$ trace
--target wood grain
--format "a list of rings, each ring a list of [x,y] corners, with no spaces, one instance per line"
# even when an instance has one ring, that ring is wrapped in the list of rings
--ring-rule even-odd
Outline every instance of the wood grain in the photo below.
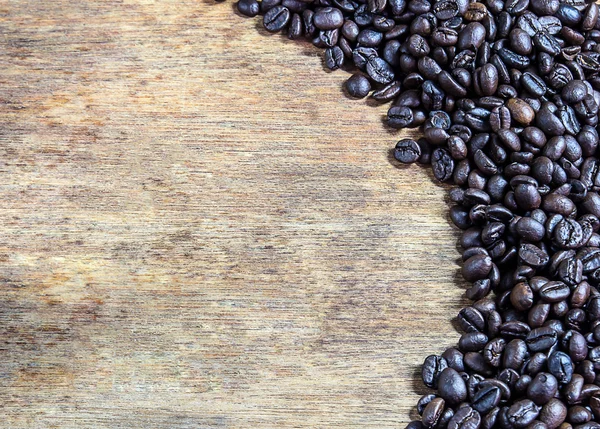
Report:
[[[463,284],[458,281],[456,234],[448,222],[447,189],[435,183],[429,171],[420,167],[398,168],[388,152],[400,135],[381,126],[387,107],[346,98],[340,89],[347,72],[324,72],[320,50],[261,31],[258,21],[237,16],[232,4],[184,0],[0,0],[0,184],[3,206],[0,215],[1,304],[0,311],[0,428],[400,428],[414,416],[415,401],[425,390],[415,376],[424,357],[454,343],[459,336],[450,323],[463,302]]]

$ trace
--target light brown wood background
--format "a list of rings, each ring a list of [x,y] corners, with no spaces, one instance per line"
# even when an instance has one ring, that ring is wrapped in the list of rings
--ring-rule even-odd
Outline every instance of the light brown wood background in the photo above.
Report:
[[[346,72],[325,73],[319,50],[260,30],[257,19],[245,19],[234,13],[233,4],[191,0],[0,0],[0,326],[0,428],[170,428],[400,428],[411,419],[418,396],[426,390],[414,378],[424,357],[454,343],[459,336],[450,323],[464,301],[462,284],[457,282],[457,232],[448,224],[446,189],[435,183],[428,168],[398,168],[388,154],[400,135],[381,126],[387,107],[346,98],[341,90]]]

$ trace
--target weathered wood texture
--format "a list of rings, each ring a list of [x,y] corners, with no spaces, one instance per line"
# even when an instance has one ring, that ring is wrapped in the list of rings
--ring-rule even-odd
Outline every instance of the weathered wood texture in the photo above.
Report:
[[[3,203],[0,212],[0,331],[0,428],[169,428],[399,428],[409,421],[422,386],[414,377],[424,357],[454,343],[459,336],[450,323],[464,299],[458,276],[457,232],[448,224],[446,190],[434,182],[428,169],[397,167],[388,154],[399,135],[380,124],[387,107],[349,99],[340,91],[346,72],[325,73],[320,52],[311,46],[264,33],[255,21],[236,15],[232,3],[189,0],[1,0],[0,5],[0,189]]]

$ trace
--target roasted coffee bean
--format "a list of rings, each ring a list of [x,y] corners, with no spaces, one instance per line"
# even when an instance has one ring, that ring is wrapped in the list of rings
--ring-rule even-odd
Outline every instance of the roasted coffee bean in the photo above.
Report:
[[[533,42],[535,46],[540,52],[544,52],[554,56],[558,55],[561,51],[561,47],[555,37],[550,34],[546,31],[538,31],[533,37]]]
[[[543,405],[549,402],[555,395],[558,389],[558,383],[556,379],[552,374],[546,373],[539,373],[534,378],[527,388],[527,397],[533,401],[537,405]]]
[[[277,32],[283,29],[288,23],[291,17],[290,11],[288,8],[279,5],[272,8],[268,10],[265,14],[263,18],[263,24],[265,29],[270,32]]]
[[[508,101],[506,105],[509,110],[511,114],[512,119],[516,122],[522,125],[529,125],[535,117],[535,113],[531,106],[521,99],[517,98],[513,98]]]
[[[533,48],[533,42],[530,35],[522,29],[518,28],[515,28],[509,32],[509,39],[512,50],[518,54],[523,55],[528,55],[532,52]]]
[[[421,155],[421,151],[419,146],[415,140],[409,139],[401,139],[396,145],[394,153],[394,158],[403,163],[413,163],[418,161]]]
[[[450,179],[452,175],[454,168],[454,162],[452,158],[446,149],[438,148],[433,152],[432,157],[432,162],[434,174],[435,178],[440,181],[446,181]]]
[[[582,391],[584,384],[584,380],[582,376],[578,374],[573,374],[571,381],[565,386],[563,390],[563,394],[565,399],[568,404],[574,404],[580,401]]]
[[[465,332],[482,332],[485,328],[485,320],[483,315],[478,310],[473,307],[464,307],[459,313],[457,319],[460,326]]]
[[[530,5],[533,12],[540,16],[546,16],[546,15],[550,16],[555,14],[560,6],[560,2],[557,0],[531,0]]]
[[[422,423],[424,427],[429,429],[434,428],[437,424],[444,410],[445,406],[445,401],[441,398],[435,398],[426,406],[423,412],[422,419]]]
[[[477,255],[470,258],[464,263],[462,271],[463,275],[467,281],[473,282],[485,278],[489,274],[492,267],[492,259],[488,256],[481,255]]]
[[[375,82],[382,84],[388,84],[392,82],[395,76],[394,72],[392,68],[386,61],[379,57],[371,57],[367,62],[366,66],[366,70],[370,78]]]
[[[487,343],[483,350],[483,357],[486,363],[491,366],[495,367],[499,367],[501,363],[502,354],[504,350],[506,345],[506,341],[501,338],[497,338]]]
[[[255,0],[240,0],[237,4],[237,8],[240,13],[244,15],[249,17],[253,17],[257,15],[260,11],[260,7],[259,3]]]
[[[544,351],[549,349],[556,344],[557,340],[557,333],[552,328],[548,327],[538,327],[530,331],[525,340],[529,349],[533,352]]]
[[[447,349],[442,355],[443,358],[446,359],[448,367],[454,369],[458,372],[464,372],[464,361],[463,363],[464,355],[457,349],[452,347]]]
[[[525,360],[528,354],[527,345],[523,340],[519,339],[514,339],[506,345],[504,350],[503,359],[503,367],[518,370],[521,366]]]
[[[330,7],[326,7],[321,9],[316,10],[314,15],[313,20],[315,27],[321,30],[331,30],[339,28],[344,24],[344,18],[342,13],[339,9]]]
[[[422,396],[417,403],[417,410],[420,416],[421,415],[422,415],[425,408],[431,401],[437,397],[435,394],[428,394],[423,396]]]
[[[529,399],[524,399],[514,403],[508,410],[507,415],[508,420],[513,427],[518,428],[522,428],[527,426],[531,423],[538,417],[541,408],[537,406],[534,402]]]
[[[455,405],[460,403],[467,398],[467,388],[464,380],[456,370],[451,368],[446,368],[441,373],[438,379],[438,394],[444,399],[448,405]]]
[[[564,86],[561,91],[561,95],[564,101],[570,104],[574,104],[584,99],[588,92],[587,88],[583,81],[577,80],[573,80]]]
[[[485,40],[486,33],[485,28],[481,23],[477,22],[471,22],[464,27],[458,34],[457,45],[456,43],[457,49],[462,51],[467,50],[476,50],[482,45]]]
[[[384,102],[392,100],[399,94],[401,90],[401,86],[399,82],[395,81],[390,83],[381,89],[373,92],[371,96],[378,101]]]
[[[281,0],[264,0],[260,2],[260,12],[264,14],[272,8],[281,4]]]
[[[559,427],[565,420],[567,415],[567,408],[564,403],[560,400],[555,398],[551,398],[545,405],[543,405],[539,415],[539,420],[544,423],[545,423],[548,429],[555,429]]]
[[[433,31],[432,36],[432,40],[437,46],[444,47],[448,47],[456,45],[458,41],[459,36],[457,31],[453,29],[446,27],[438,27]],[[450,3],[445,1],[444,3]]]
[[[345,82],[345,87],[349,95],[356,98],[362,98],[366,97],[369,93],[371,89],[371,85],[368,79],[364,75],[360,74],[354,74]],[[412,116],[410,120],[408,123],[412,122]]]
[[[332,48],[328,48],[325,53],[325,63],[327,67],[331,70],[337,70],[343,65],[344,61],[344,54],[339,46],[335,46]]]
[[[488,337],[484,334],[480,332],[469,332],[462,335],[459,341],[458,346],[461,352],[465,353],[468,352],[472,352],[481,351],[488,342]]]
[[[534,74],[529,72],[525,72],[521,77],[520,81],[522,88],[526,90],[530,94],[535,97],[540,97],[544,96],[547,90],[547,87],[543,79],[538,76]]]
[[[473,397],[472,403],[472,407],[477,411],[482,414],[484,414],[490,411],[499,404],[501,397],[501,391],[497,386],[489,385],[478,390]]]
[[[443,370],[447,367],[447,363],[445,359],[440,356],[430,355],[425,360],[422,366],[422,378],[425,385],[429,387],[437,388],[437,382],[440,375]]]
[[[464,14],[464,18],[468,21],[481,21],[486,17],[488,12],[487,9],[483,3],[474,2],[470,3],[465,13]]]
[[[447,428],[450,429],[479,429],[481,422],[481,418],[480,414],[469,406],[465,405],[457,409],[454,415],[448,423]]]
[[[560,383],[564,384],[570,382],[574,371],[573,363],[570,357],[565,353],[559,351],[551,354],[548,360],[548,368],[549,372],[553,374],[557,379]]]

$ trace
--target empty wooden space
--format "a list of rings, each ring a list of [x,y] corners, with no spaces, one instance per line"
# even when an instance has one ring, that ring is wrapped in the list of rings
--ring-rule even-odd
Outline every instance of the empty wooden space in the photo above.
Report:
[[[399,168],[388,152],[401,135],[381,125],[387,106],[347,98],[340,88],[348,73],[324,71],[320,50],[261,30],[258,19],[244,19],[234,11],[233,4],[191,0],[0,0],[0,185],[3,204],[0,213],[0,331],[0,427],[13,429],[192,428],[401,428],[414,416],[416,399],[425,391],[417,376],[422,359],[456,342],[458,335],[450,322],[464,301],[463,284],[458,281],[457,233],[448,220],[447,188],[436,184],[428,168]]]

